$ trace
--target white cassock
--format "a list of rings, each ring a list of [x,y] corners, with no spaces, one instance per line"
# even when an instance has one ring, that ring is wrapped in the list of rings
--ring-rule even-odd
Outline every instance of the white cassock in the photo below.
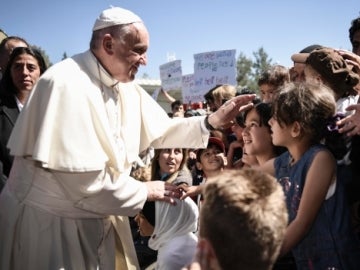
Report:
[[[131,164],[139,159],[138,154],[150,146],[170,148],[205,148],[209,135],[203,124],[204,117],[170,119],[162,108],[139,86],[133,83],[120,83],[113,79],[101,66],[91,52],[87,51],[54,65],[39,79],[17,121],[8,145],[15,158],[11,174],[0,198],[0,269],[116,269],[137,269],[138,265],[133,245],[127,216],[133,216],[141,209],[147,198],[147,191],[144,184],[130,177]]]

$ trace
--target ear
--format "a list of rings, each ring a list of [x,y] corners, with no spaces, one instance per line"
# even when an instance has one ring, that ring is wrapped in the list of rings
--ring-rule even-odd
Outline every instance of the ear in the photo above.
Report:
[[[292,138],[295,138],[300,136],[302,132],[302,129],[300,123],[297,121],[295,121],[292,125],[291,130],[291,134]]]
[[[208,239],[204,238],[200,238],[198,243],[197,254],[197,259],[202,267],[202,269],[221,269],[219,265],[215,251],[212,245]]]
[[[201,238],[200,241],[200,248],[203,249],[205,255],[206,254],[210,260],[216,257],[216,255],[212,245],[209,240],[205,238]]]
[[[110,34],[105,34],[103,38],[103,44],[102,42],[104,50],[109,54],[113,54],[113,40]]]

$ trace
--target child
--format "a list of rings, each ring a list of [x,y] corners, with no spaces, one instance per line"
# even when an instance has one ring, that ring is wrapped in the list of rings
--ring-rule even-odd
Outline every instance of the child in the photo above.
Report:
[[[179,270],[184,266],[190,263],[195,252],[197,241],[197,236],[193,233],[197,230],[198,218],[198,208],[191,198],[187,198],[182,201],[176,199],[176,204],[172,205],[166,202],[146,202],[141,213],[137,214],[134,220],[138,223],[140,235],[145,236],[151,236],[148,243],[150,248],[158,251],[157,257],[155,270]]]
[[[244,117],[245,123],[245,127],[243,128],[242,135],[244,143],[244,149],[247,154],[255,157],[257,161],[257,165],[262,165],[267,161],[279,155],[285,151],[285,148],[273,145],[272,141],[271,132],[270,126],[268,122],[271,117],[271,105],[268,103],[262,103],[264,102],[256,104],[251,110],[245,111]]]
[[[225,155],[225,146],[223,142],[219,138],[215,137],[210,137],[208,143],[207,148],[203,149],[198,149],[196,152],[196,166],[198,170],[202,172],[202,183],[205,183],[206,179],[210,177],[216,176],[223,171],[227,163]],[[202,189],[203,185],[202,184],[198,185],[191,186],[181,185],[181,187],[185,192],[181,199],[183,199],[189,196],[193,197],[197,195],[201,194]],[[200,195],[197,200],[199,205]]]
[[[266,103],[271,102],[273,101],[274,97],[282,86],[290,82],[290,76],[289,69],[284,66],[280,65],[274,65],[272,66],[271,66],[261,74],[258,80],[258,84],[261,95],[261,100]]]
[[[188,269],[198,269],[229,270],[236,269],[267,270],[271,269],[278,255],[285,232],[288,217],[284,200],[284,194],[280,185],[269,175],[253,169],[244,169],[240,170],[227,170],[208,181],[204,186],[204,201],[200,216],[200,234],[195,261]]]
[[[319,142],[325,137],[328,123],[326,119],[332,119],[337,107],[334,97],[325,85],[299,84],[300,85],[290,84],[281,91],[278,97],[273,103],[273,115],[269,122],[271,127],[273,144],[286,147],[288,151],[263,165],[263,169],[268,172],[274,174],[282,186],[285,193],[289,216],[289,223],[281,250],[282,255],[292,250],[298,269],[360,269],[360,245],[351,228],[347,204],[342,184],[336,177],[336,161],[331,152]]]

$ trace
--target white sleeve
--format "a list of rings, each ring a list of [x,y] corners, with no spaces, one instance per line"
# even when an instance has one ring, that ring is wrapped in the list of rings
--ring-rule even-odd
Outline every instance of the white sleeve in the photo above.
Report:
[[[109,171],[109,168],[102,171],[98,171],[75,173],[53,172],[55,176],[63,188],[68,198],[74,202],[74,207],[99,214],[110,215],[133,216],[137,214],[142,208],[147,198],[147,189],[144,183],[134,179],[126,174],[121,174],[116,176]]]

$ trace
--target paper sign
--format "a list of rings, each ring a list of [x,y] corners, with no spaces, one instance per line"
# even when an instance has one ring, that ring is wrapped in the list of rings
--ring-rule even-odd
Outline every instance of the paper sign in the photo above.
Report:
[[[182,97],[183,103],[188,104],[190,104],[204,101],[204,99],[203,95],[199,90],[195,89],[194,76],[194,74],[190,74],[182,76]]]
[[[176,60],[167,63],[160,66],[160,77],[162,85],[162,87],[165,91],[172,90],[181,89],[182,85],[182,75],[181,60]]]
[[[194,85],[195,89],[204,95],[210,89],[217,85],[225,84],[236,85],[236,60],[235,58],[236,50],[224,50],[220,51],[215,51],[196,54],[194,56]]]

